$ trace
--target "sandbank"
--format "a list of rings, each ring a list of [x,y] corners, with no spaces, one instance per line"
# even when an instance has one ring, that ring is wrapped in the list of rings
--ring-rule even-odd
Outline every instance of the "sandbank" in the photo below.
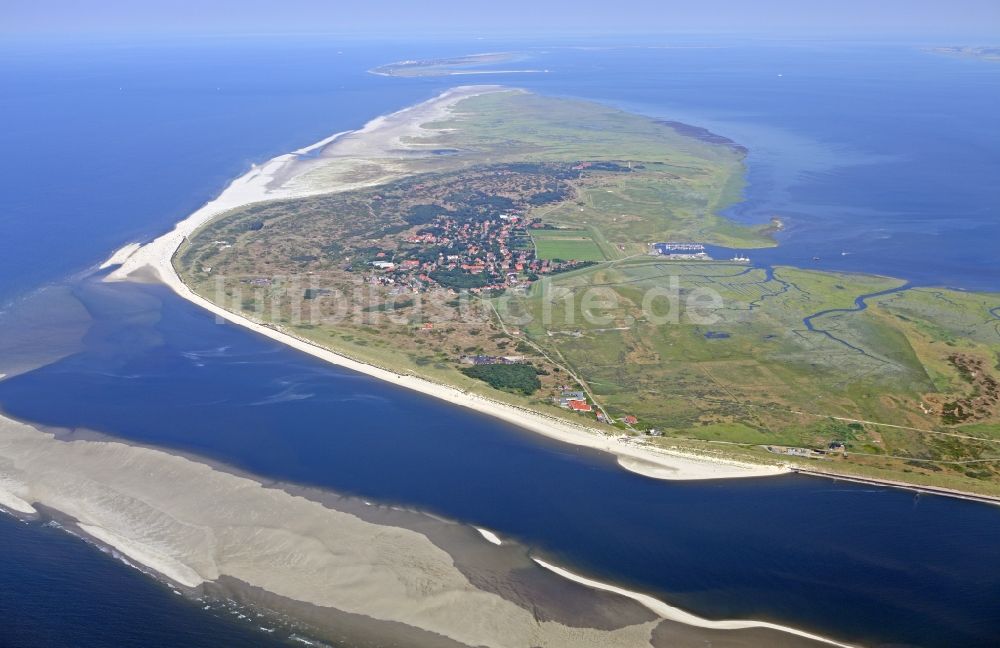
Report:
[[[496,534],[489,530],[477,527],[476,529],[482,536],[486,540],[492,544],[499,546],[503,544],[500,538]]]
[[[336,508],[303,490],[297,493],[161,450],[105,440],[60,440],[50,433],[0,415],[0,501],[23,508],[58,510],[70,531],[78,532],[155,572],[190,595],[214,594],[240,583],[242,598],[274,607],[282,600],[310,611],[310,622],[368,619],[377,632],[413,628],[414,646],[557,646],[627,648],[668,645],[653,637],[670,636],[675,621],[631,595],[534,566],[523,547],[472,540],[473,529],[414,512],[399,512],[383,507]],[[733,646],[765,645],[735,626],[726,634]],[[668,606],[664,610],[681,620],[684,613]]]

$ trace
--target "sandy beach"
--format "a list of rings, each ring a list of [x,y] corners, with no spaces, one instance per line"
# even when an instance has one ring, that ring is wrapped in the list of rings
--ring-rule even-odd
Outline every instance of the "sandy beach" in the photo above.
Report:
[[[420,135],[421,125],[440,119],[461,99],[484,93],[509,90],[494,86],[462,86],[448,91],[431,100],[371,121],[360,130],[336,134],[308,147],[272,159],[232,182],[221,195],[176,225],[175,229],[144,245],[129,244],[113,254],[101,267],[119,266],[108,275],[108,280],[125,280],[148,268],[177,294],[225,320],[334,364],[461,406],[466,407],[566,443],[614,454],[623,468],[654,478],[670,480],[714,479],[769,476],[789,472],[785,466],[751,464],[653,448],[558,419],[410,375],[400,374],[351,359],[278,329],[227,310],[192,292],[178,277],[171,259],[186,237],[218,215],[235,208],[256,202],[346,191],[387,181],[384,175],[361,182],[344,181],[344,168],[369,158],[389,159],[403,149],[420,150],[412,139]],[[301,157],[320,151],[318,157]]]

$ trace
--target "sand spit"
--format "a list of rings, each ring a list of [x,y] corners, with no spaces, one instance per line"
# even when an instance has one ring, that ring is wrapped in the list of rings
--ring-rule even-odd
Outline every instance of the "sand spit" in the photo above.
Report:
[[[172,231],[137,249],[128,246],[116,252],[105,265],[114,261],[122,264],[108,275],[109,280],[137,279],[144,269],[150,269],[177,294],[224,319],[329,362],[422,393],[481,412],[560,441],[613,454],[626,469],[657,479],[710,479],[769,476],[789,472],[784,466],[750,464],[663,450],[610,437],[588,428],[409,375],[403,375],[348,358],[299,338],[270,324],[261,323],[224,309],[192,292],[180,279],[172,266],[172,257],[187,236],[209,220],[229,210],[255,202],[344,191],[377,184],[389,179],[383,174],[362,182],[349,180],[344,168],[355,169],[366,160],[379,160],[381,170],[392,166],[384,161],[403,151],[419,151],[423,125],[443,119],[460,100],[481,94],[511,90],[500,86],[462,86],[448,91],[434,99],[371,121],[360,130],[335,135],[313,145],[272,159],[237,179],[218,197],[181,222]]]
[[[232,582],[311,609],[319,620],[343,613],[378,624],[420,629],[415,635],[439,638],[425,645],[624,647],[651,646],[652,633],[662,634],[662,616],[614,593],[531,570],[517,547],[470,541],[454,556],[418,530],[376,522],[289,491],[159,450],[109,441],[63,441],[23,423],[0,417],[0,501],[23,509],[48,508],[76,521],[76,529],[196,594]],[[434,534],[463,534],[473,540],[475,530],[406,511]],[[361,505],[367,515],[391,518],[394,512]],[[742,641],[739,630],[728,636],[740,645],[762,645]]]
[[[638,602],[666,620],[701,628],[721,630],[733,630],[761,628],[791,634],[812,641],[844,648],[851,648],[851,644],[843,643],[797,629],[768,622],[748,620],[708,620],[667,604],[653,597],[587,578],[539,559],[535,558],[535,562],[545,568],[563,577],[594,588],[622,595]]]
[[[137,242],[133,242],[125,245],[116,251],[98,267],[100,270],[104,270],[114,266],[122,264],[126,260],[136,251],[141,247],[141,244]]]

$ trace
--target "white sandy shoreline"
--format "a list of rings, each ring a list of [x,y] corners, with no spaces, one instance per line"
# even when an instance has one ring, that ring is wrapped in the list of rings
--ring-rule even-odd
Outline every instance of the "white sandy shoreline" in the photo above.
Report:
[[[645,594],[635,592],[585,577],[535,557],[533,561],[542,567],[567,579],[599,590],[611,592],[634,600],[664,619],[695,627],[720,630],[732,630],[762,628],[770,629],[802,637],[814,641],[844,648],[852,648],[851,644],[842,643],[826,637],[791,627],[769,622],[749,620],[712,620],[697,616]]]
[[[401,374],[355,360],[321,347],[277,328],[227,310],[194,293],[182,281],[173,267],[172,258],[187,236],[219,214],[255,202],[312,195],[356,188],[349,186],[311,190],[300,185],[289,190],[288,185],[295,176],[288,177],[279,187],[271,186],[294,166],[300,155],[336,143],[347,135],[345,147],[355,151],[365,137],[381,138],[388,135],[398,142],[397,130],[402,136],[443,114],[459,101],[469,96],[508,89],[491,86],[472,86],[452,89],[431,100],[389,115],[376,118],[359,130],[336,134],[313,145],[269,160],[231,183],[222,194],[176,225],[173,230],[142,246],[129,245],[115,252],[101,267],[122,264],[108,275],[107,280],[125,280],[136,271],[148,267],[177,294],[221,318],[323,360],[508,422],[559,441],[611,453],[623,468],[657,479],[688,480],[770,476],[789,472],[786,467],[751,464],[642,446],[571,423],[411,375]]]

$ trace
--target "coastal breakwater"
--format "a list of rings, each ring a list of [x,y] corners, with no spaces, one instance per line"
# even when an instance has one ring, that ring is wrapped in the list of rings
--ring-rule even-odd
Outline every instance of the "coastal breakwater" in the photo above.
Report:
[[[1000,506],[1000,497],[966,492],[947,488],[912,484],[891,480],[872,478],[798,467],[794,467],[792,471],[799,474],[825,478],[840,481],[906,490],[919,494],[935,495],[960,499],[996,506]]]

